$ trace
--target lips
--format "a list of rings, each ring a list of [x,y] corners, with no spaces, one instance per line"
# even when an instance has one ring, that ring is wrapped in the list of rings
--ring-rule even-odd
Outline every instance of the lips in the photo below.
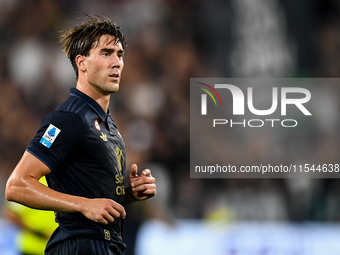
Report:
[[[118,80],[120,76],[119,73],[113,73],[109,74],[109,77],[115,79],[117,79]]]
[[[119,78],[119,73],[112,73],[114,74],[109,74],[109,77],[114,77]]]

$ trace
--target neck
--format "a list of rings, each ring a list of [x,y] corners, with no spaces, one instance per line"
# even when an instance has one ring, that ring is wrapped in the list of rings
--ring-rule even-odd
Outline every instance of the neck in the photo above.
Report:
[[[110,99],[110,94],[106,95],[102,93],[98,90],[92,86],[87,84],[85,85],[82,83],[78,81],[76,87],[78,90],[95,100],[104,110],[106,112],[108,111]]]

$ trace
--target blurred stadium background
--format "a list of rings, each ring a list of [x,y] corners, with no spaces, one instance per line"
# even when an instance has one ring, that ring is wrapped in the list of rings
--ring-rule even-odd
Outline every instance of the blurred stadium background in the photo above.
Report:
[[[5,206],[4,191],[6,181],[29,142],[39,127],[44,116],[68,97],[70,87],[75,86],[75,77],[71,66],[58,41],[58,31],[82,22],[81,12],[109,17],[122,26],[128,45],[125,57],[125,67],[119,93],[112,96],[111,109],[115,120],[126,142],[128,166],[136,162],[140,168],[150,167],[157,180],[158,196],[149,201],[128,207],[125,239],[129,248],[126,255],[182,254],[227,255],[321,255],[340,254],[340,199],[340,183],[338,179],[209,179],[189,179],[189,77],[340,77],[340,0],[163,0],[95,0],[0,0],[0,207]],[[323,133],[332,139],[317,138],[311,129],[298,146],[302,153],[308,152],[309,146],[319,146],[326,156],[336,160],[340,156],[338,131],[339,121],[338,111],[325,111],[323,115],[324,120]],[[18,229],[3,216],[0,221],[0,255],[17,255],[14,242]],[[339,109],[340,88],[325,94],[331,109]],[[249,146],[261,149],[261,140],[249,137]]]

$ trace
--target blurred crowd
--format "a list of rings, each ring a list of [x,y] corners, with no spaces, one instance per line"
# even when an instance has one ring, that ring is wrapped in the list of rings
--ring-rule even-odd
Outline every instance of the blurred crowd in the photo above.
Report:
[[[131,207],[131,225],[137,228],[141,219],[149,217],[163,219],[171,223],[174,218],[223,219],[228,221],[239,220],[284,220],[303,221],[307,220],[336,221],[340,220],[339,183],[338,179],[237,179],[190,179],[189,130],[190,118],[189,97],[191,77],[326,77],[338,78],[340,74],[340,2],[335,0],[322,1],[286,0],[234,0],[230,1],[186,0],[114,0],[47,0],[0,0],[0,169],[1,205],[4,201],[4,188],[5,182],[40,125],[42,118],[68,97],[70,87],[74,87],[76,82],[73,70],[58,41],[59,31],[84,21],[84,13],[109,17],[122,27],[127,43],[125,62],[120,91],[112,96],[110,107],[114,119],[127,145],[127,166],[137,162],[139,168],[150,167],[157,180],[158,196],[147,203]],[[321,146],[325,157],[336,159],[340,156],[338,135],[339,120],[330,109],[339,109],[339,89],[329,92],[330,111],[321,114],[329,125],[323,127],[322,137],[315,137],[315,131],[306,128],[307,135],[297,144],[283,144],[283,148],[295,147],[308,154],[309,146]],[[258,137],[248,136],[247,141],[249,147],[260,148],[263,141]]]

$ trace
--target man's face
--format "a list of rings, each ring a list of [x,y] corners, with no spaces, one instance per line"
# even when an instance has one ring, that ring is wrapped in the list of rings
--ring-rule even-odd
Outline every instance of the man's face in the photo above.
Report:
[[[101,36],[97,47],[91,49],[87,58],[86,56],[86,76],[87,82],[99,92],[104,95],[106,95],[117,92],[119,89],[119,84],[121,77],[121,75],[124,65],[123,59],[124,51],[121,43],[119,42],[115,45],[114,37],[110,35]]]

